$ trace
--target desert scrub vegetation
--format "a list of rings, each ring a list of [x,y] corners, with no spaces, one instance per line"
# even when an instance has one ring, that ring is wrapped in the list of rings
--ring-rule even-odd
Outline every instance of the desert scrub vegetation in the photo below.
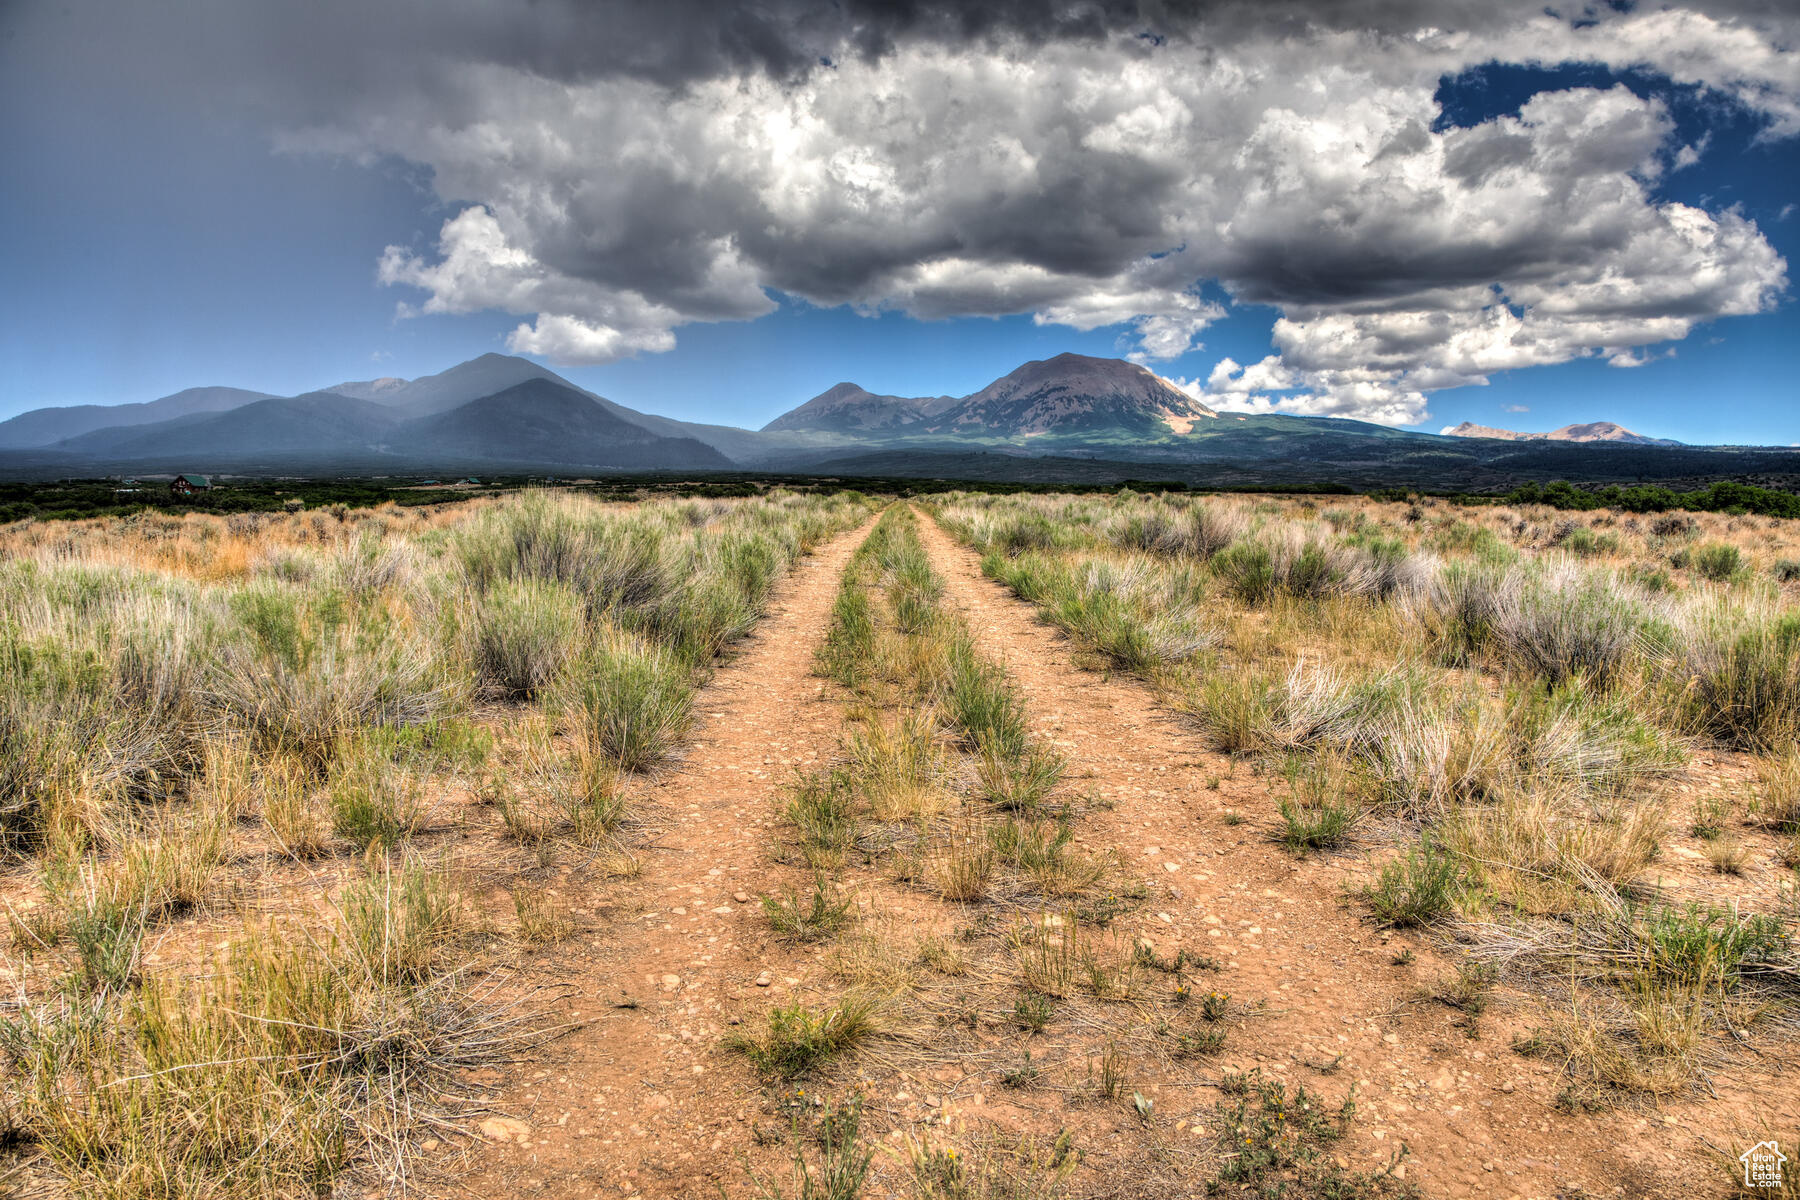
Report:
[[[861,497],[804,497],[776,491],[754,499],[608,504],[577,495],[524,494],[447,508],[137,517],[0,527],[0,884],[8,910],[10,1005],[0,1027],[6,1170],[66,1195],[170,1198],[318,1195],[352,1179],[405,1184],[418,1138],[459,1127],[477,1103],[458,1072],[502,1062],[545,1033],[530,997],[500,987],[493,906],[502,899],[521,944],[555,942],[569,926],[534,875],[565,845],[604,867],[630,868],[623,842],[630,776],[665,761],[686,727],[695,690],[716,656],[754,623],[775,583],[810,546],[867,518]],[[485,837],[498,861],[471,875],[454,856],[464,837]]]
[[[1141,676],[1211,749],[1245,759],[1273,785],[1263,827],[1292,852],[1366,856],[1370,874],[1355,890],[1372,920],[1426,929],[1544,1001],[1546,1038],[1573,1009],[1596,1021],[1579,1046],[1561,1038],[1570,1079],[1591,1078],[1610,1054],[1623,1091],[1685,1089],[1703,1076],[1728,1030],[1774,1036],[1793,1018],[1794,910],[1780,900],[1793,826],[1792,754],[1800,724],[1800,614],[1777,582],[1798,538],[1791,522],[1759,516],[1558,512],[1522,502],[1490,507],[1336,499],[1323,512],[1313,500],[1140,495],[1124,489],[1112,496],[943,496],[932,509],[943,528],[981,554],[983,571],[1027,600],[1098,663]],[[1756,880],[1760,899],[1747,911],[1732,891],[1733,921],[1755,921],[1763,968],[1670,974],[1628,956],[1606,970],[1545,966],[1547,947],[1642,947],[1653,931],[1694,925],[1686,903],[1726,911],[1720,879]],[[1681,795],[1722,759],[1751,780],[1749,801],[1692,834],[1670,816],[1691,806]],[[1691,841],[1695,872],[1671,855],[1671,843]],[[1671,871],[1680,881],[1672,898],[1648,882]],[[1724,939],[1722,919],[1698,922]]]

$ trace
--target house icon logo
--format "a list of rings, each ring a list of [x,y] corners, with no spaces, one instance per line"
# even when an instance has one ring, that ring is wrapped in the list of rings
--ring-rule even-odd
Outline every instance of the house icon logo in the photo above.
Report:
[[[1783,1165],[1787,1160],[1775,1140],[1769,1139],[1758,1143],[1739,1156],[1744,1172],[1744,1187],[1749,1188],[1781,1188],[1783,1183]]]

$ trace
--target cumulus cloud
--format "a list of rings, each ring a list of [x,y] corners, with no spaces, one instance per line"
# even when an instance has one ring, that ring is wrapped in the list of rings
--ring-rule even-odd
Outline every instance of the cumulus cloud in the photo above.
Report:
[[[668,350],[685,323],[758,318],[782,295],[928,319],[1015,314],[1078,330],[1118,327],[1124,352],[1147,363],[1189,355],[1232,303],[1274,306],[1271,357],[1245,366],[1226,359],[1193,389],[1218,407],[1423,422],[1431,391],[1485,383],[1492,373],[1589,357],[1631,366],[1710,319],[1766,310],[1786,287],[1786,265],[1747,217],[1661,199],[1661,176],[1705,161],[1707,138],[1680,145],[1664,106],[1621,87],[1559,89],[1469,128],[1445,127],[1435,98],[1441,78],[1487,63],[1591,62],[1703,87],[1765,117],[1767,138],[1800,135],[1800,15],[1761,0],[1692,0],[1556,14],[1525,0],[1183,0],[856,0],[728,5],[580,0],[447,0],[420,8],[329,0],[280,12],[210,0],[183,0],[203,33],[176,47],[163,20],[115,37],[150,62],[188,54],[210,97],[233,85],[291,149],[424,164],[440,197],[457,210],[430,251],[389,247],[377,274],[424,314],[497,309],[522,316],[511,346],[565,363]]]

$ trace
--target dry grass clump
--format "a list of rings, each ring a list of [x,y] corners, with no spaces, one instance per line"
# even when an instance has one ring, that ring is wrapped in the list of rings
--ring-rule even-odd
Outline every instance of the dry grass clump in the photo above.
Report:
[[[1758,789],[1751,807],[1752,817],[1759,823],[1785,832],[1800,832],[1800,747],[1795,747],[1780,756],[1762,760],[1757,767]]]
[[[457,932],[441,876],[411,865],[358,884],[345,900],[343,924],[322,938],[257,930],[236,941],[220,968],[193,981],[152,977],[121,1004],[71,996],[27,1007],[0,1026],[13,1135],[29,1139],[76,1194],[117,1197],[273,1197],[328,1188],[360,1161],[378,1163],[380,1172],[405,1179],[414,1129],[453,1126],[471,1106],[459,1073],[506,1058],[542,1037],[542,1024],[514,1004],[503,1004],[461,972],[444,971],[446,941]]]
[[[538,945],[551,944],[567,939],[574,932],[574,925],[557,899],[543,888],[527,884],[514,886],[512,895],[519,938],[528,944]]]
[[[735,1034],[725,1040],[725,1048],[742,1054],[761,1075],[772,1081],[789,1081],[819,1070],[832,1059],[878,1036],[883,1031],[876,1002],[866,997],[852,996],[841,998],[819,1009],[810,1009],[799,1003],[770,1010],[762,1032]]]
[[[491,772],[481,785],[482,798],[496,807],[508,837],[537,852],[542,862],[552,861],[559,839],[587,849],[616,848],[618,828],[626,819],[629,807],[624,777],[617,764],[599,748],[587,730],[578,727],[566,738],[558,739],[549,725],[538,721],[521,730],[520,769],[513,772]]]
[[[975,902],[986,898],[999,861],[999,854],[987,836],[985,825],[976,819],[965,818],[954,823],[927,860],[926,877],[943,899],[961,903]]]
[[[1768,915],[1746,915],[1700,905],[1630,904],[1616,898],[1570,923],[1476,927],[1475,953],[1524,976],[1540,971],[1576,987],[1567,1003],[1547,1008],[1544,1023],[1519,1049],[1559,1058],[1570,1084],[1562,1102],[1578,1109],[1604,1106],[1623,1093],[1677,1094],[1686,1091],[1722,1058],[1712,1045],[1712,1034],[1725,1027],[1739,1029],[1795,1003],[1795,952],[1790,932]]]
[[[271,836],[282,852],[297,860],[316,858],[327,851],[331,824],[328,809],[314,793],[311,772],[297,759],[275,756],[261,766],[257,786],[260,793],[260,814]]]
[[[913,708],[897,715],[874,716],[850,730],[846,750],[862,798],[868,805],[870,816],[878,822],[928,821],[942,813],[950,802],[949,765],[944,747],[940,745],[939,718],[931,708]]]
[[[1775,751],[1791,745],[1800,733],[1800,616],[1773,610],[1767,603],[1723,599],[1694,605],[1683,612],[1675,626],[1663,668],[1670,716],[1679,727],[1729,746],[1755,752]]]
[[[1064,1192],[1081,1159],[1067,1130],[1045,1143],[1028,1135],[1006,1140],[991,1131],[976,1135],[926,1140],[909,1136],[904,1146],[913,1194],[920,1200],[1057,1200]]]
[[[1565,912],[1584,906],[1596,880],[1616,887],[1633,881],[1654,858],[1665,826],[1661,806],[1613,802],[1596,811],[1584,799],[1546,791],[1508,794],[1492,804],[1459,809],[1437,824],[1435,837],[1473,868],[1476,878],[1499,898],[1520,911],[1535,913]]]
[[[1084,928],[1076,913],[1045,913],[1013,932],[1011,943],[1020,984],[1027,992],[1063,1000],[1083,993],[1101,1001],[1124,1001],[1137,994],[1139,984],[1135,957]]]

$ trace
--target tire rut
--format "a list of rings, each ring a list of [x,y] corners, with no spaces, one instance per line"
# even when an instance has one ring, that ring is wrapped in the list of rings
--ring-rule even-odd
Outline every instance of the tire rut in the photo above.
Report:
[[[1274,846],[1265,832],[1279,819],[1269,785],[1205,746],[1136,678],[1078,669],[1067,636],[1038,618],[1033,607],[982,574],[978,557],[922,514],[919,532],[948,593],[985,650],[1004,662],[1027,701],[1035,730],[1068,754],[1077,785],[1094,788],[1103,804],[1080,824],[1090,848],[1113,848],[1150,890],[1141,933],[1166,955],[1184,947],[1220,959],[1222,971],[1196,980],[1267,1008],[1234,1030],[1223,1055],[1173,1087],[1194,1113],[1210,1112],[1218,1095],[1200,1075],[1259,1068],[1267,1075],[1336,1098],[1355,1080],[1359,1113],[1341,1154],[1353,1170],[1379,1168],[1402,1143],[1408,1148],[1405,1176],[1427,1195],[1500,1197],[1619,1193],[1621,1168],[1643,1182],[1645,1195],[1713,1193],[1718,1181],[1698,1171],[1686,1132],[1622,1114],[1574,1117],[1552,1107],[1559,1085],[1547,1066],[1512,1053],[1507,1013],[1489,1012],[1478,1040],[1454,1024],[1452,1010],[1429,999],[1429,988],[1451,969],[1422,939],[1386,934],[1363,921],[1339,899],[1354,876],[1347,859],[1295,859]],[[1178,1115],[1183,1107],[1164,1080],[1158,1110]],[[1226,825],[1228,811],[1245,823]]]
[[[794,770],[828,756],[840,731],[842,708],[813,674],[813,656],[827,626],[842,570],[874,520],[819,547],[780,584],[763,618],[696,697],[694,730],[679,764],[637,795],[648,824],[641,876],[631,881],[585,885],[577,872],[562,884],[563,896],[596,919],[561,949],[538,955],[521,972],[522,981],[558,984],[570,989],[562,1019],[582,1024],[515,1068],[499,1086],[493,1108],[509,1117],[486,1125],[453,1187],[465,1196],[715,1196],[745,1149],[767,1166],[781,1154],[754,1150],[747,1122],[762,1109],[754,1078],[718,1047],[740,1009],[752,1016],[804,989],[813,967],[770,939],[756,897],[788,873],[769,858],[779,818],[779,792]]]

